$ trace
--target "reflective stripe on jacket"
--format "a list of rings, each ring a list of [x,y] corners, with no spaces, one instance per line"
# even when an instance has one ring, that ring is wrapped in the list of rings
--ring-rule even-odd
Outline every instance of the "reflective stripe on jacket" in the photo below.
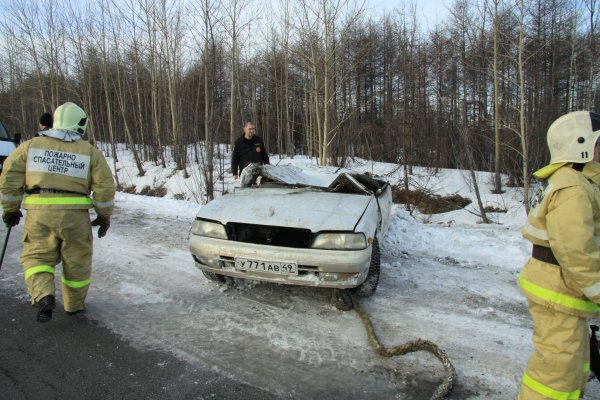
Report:
[[[23,204],[25,209],[29,209],[38,208],[35,206],[74,206],[68,208],[91,208],[92,204],[93,204],[92,199],[86,196],[84,197],[73,195],[70,197],[63,195],[55,195],[54,196],[44,195],[30,195],[25,197]]]
[[[573,315],[589,318],[600,317],[600,309],[597,305],[600,301],[600,250],[596,239],[600,232],[600,193],[598,185],[593,184],[582,174],[568,165],[560,168],[550,176],[533,198],[527,222],[522,232],[523,236],[534,244],[551,248],[560,266],[533,259],[528,260],[519,277],[518,284],[523,294],[532,301]]]
[[[0,181],[0,201],[5,211],[15,211],[19,209],[24,190],[36,194],[26,195],[23,204],[24,209],[86,209],[94,207],[98,214],[107,217],[111,215],[114,203],[115,183],[111,172],[101,152],[85,140],[66,142],[51,137],[41,136],[22,143],[5,161],[2,179]],[[50,188],[50,193],[43,191]]]

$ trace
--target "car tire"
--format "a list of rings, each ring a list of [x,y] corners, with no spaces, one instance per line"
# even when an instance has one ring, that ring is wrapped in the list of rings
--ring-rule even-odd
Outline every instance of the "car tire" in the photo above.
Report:
[[[380,276],[380,267],[381,263],[380,254],[380,249],[377,238],[375,238],[372,245],[372,251],[370,264],[368,273],[366,278],[364,282],[352,290],[355,295],[361,297],[368,297],[372,296],[375,292],[377,288]]]
[[[354,309],[354,303],[352,297],[352,293],[347,289],[335,289],[332,291],[331,302],[338,310],[344,311],[348,311]]]
[[[224,283],[225,281],[225,276],[218,274],[202,270],[203,275],[208,279],[215,282]]]

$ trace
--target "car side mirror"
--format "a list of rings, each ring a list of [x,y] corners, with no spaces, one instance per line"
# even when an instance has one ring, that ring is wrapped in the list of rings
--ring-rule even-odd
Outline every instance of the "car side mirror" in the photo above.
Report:
[[[21,133],[16,133],[14,134],[14,138],[13,140],[16,145],[18,145],[20,142],[22,137]]]

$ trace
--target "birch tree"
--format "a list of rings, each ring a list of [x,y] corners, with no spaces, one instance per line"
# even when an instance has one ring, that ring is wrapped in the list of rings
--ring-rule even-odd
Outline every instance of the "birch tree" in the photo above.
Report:
[[[453,15],[456,26],[456,32],[458,40],[458,51],[460,55],[460,63],[462,74],[460,81],[461,88],[460,99],[460,114],[457,127],[463,143],[464,152],[471,184],[476,197],[477,204],[481,218],[484,223],[489,223],[481,197],[479,186],[475,172],[474,153],[471,143],[471,128],[469,122],[470,119],[467,105],[468,101],[467,76],[467,69],[470,67],[467,65],[468,27],[474,25],[470,18],[467,1],[461,0],[455,4]]]
[[[492,0],[494,9],[493,16],[493,63],[492,67],[494,92],[493,96],[494,114],[494,124],[493,122],[494,131],[494,187],[492,192],[498,194],[503,193],[502,189],[501,174],[500,167],[501,169],[500,116],[500,103],[499,82],[498,59],[499,54],[498,43],[500,31],[500,18],[498,12],[498,8],[500,0]]]

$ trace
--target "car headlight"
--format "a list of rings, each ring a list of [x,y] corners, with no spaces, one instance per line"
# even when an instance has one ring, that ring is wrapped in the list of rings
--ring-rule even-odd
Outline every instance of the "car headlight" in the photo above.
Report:
[[[367,242],[363,233],[322,233],[317,235],[312,245],[312,248],[320,249],[339,250],[354,250],[365,249],[367,246]]]
[[[193,222],[192,229],[192,234],[200,236],[204,236],[213,238],[224,239],[228,239],[226,231],[224,226],[219,223],[197,219]]]

